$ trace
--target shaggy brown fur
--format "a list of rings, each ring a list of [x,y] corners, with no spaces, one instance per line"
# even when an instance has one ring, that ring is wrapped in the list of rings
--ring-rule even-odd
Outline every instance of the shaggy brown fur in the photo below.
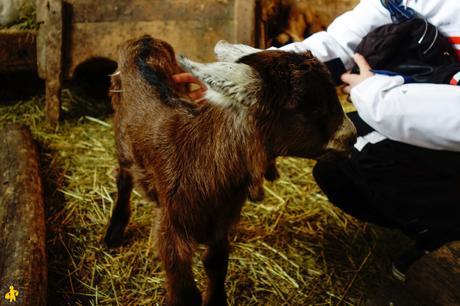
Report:
[[[344,115],[327,72],[323,66],[309,54],[301,55],[275,51],[262,52],[243,57],[240,62],[249,65],[260,75],[262,82],[256,105],[246,109],[224,108],[216,106],[210,102],[198,107],[183,97],[170,76],[181,71],[175,59],[173,50],[167,43],[148,37],[126,42],[120,49],[118,62],[120,74],[112,77],[112,102],[115,110],[114,123],[119,169],[117,180],[118,196],[104,242],[109,246],[119,245],[129,218],[129,198],[134,182],[143,189],[147,197],[158,203],[161,212],[157,234],[159,255],[167,276],[167,305],[202,305],[202,297],[196,286],[192,272],[192,255],[198,243],[208,246],[202,260],[209,280],[203,305],[226,305],[225,281],[229,251],[228,232],[240,217],[240,211],[251,188],[258,192],[265,174],[273,179],[277,176],[274,159],[282,154],[313,158],[323,155],[328,149],[347,154],[356,137],[353,129],[337,138],[337,131],[344,121]]]

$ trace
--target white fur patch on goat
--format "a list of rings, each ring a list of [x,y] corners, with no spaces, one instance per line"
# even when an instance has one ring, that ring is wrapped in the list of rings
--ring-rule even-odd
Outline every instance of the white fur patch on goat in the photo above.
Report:
[[[208,88],[205,93],[202,100],[206,100],[213,104],[226,108],[230,107],[234,105],[234,102],[230,99],[224,95],[216,91],[211,88]]]
[[[214,51],[219,61],[226,62],[234,62],[244,56],[262,51],[262,50],[251,47],[246,45],[240,44],[231,44],[226,41],[222,40],[217,42],[215,46]]]
[[[257,96],[261,88],[262,81],[256,71],[248,65],[240,63],[219,62],[206,64],[196,63],[182,56],[179,59],[181,66],[205,83],[208,87],[205,98],[211,103],[224,107],[234,106],[239,107],[249,107],[253,105],[257,102]]]

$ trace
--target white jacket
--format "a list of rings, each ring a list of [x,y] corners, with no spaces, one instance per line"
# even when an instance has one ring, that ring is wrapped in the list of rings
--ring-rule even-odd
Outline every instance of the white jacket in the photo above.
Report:
[[[376,75],[355,86],[351,92],[351,98],[361,118],[376,130],[390,139],[422,147],[439,150],[460,151],[460,86],[429,84],[404,84],[403,78],[399,76],[390,76]],[[353,65],[353,51],[367,33],[380,26],[392,22],[389,13],[382,5],[379,0],[363,0],[352,10],[336,18],[326,31],[314,34],[302,42],[290,44],[281,48],[287,51],[303,52],[310,49],[316,57],[325,62],[339,57],[349,70]],[[404,0],[404,4],[413,9],[420,15],[426,18],[454,43],[460,59],[460,4],[460,0]]]

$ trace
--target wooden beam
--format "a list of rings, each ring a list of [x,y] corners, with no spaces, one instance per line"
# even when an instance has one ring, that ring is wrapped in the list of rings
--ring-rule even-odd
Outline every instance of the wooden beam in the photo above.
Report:
[[[29,130],[25,126],[11,125],[0,130],[0,291],[1,305],[7,302],[4,298],[11,285],[17,292],[17,305],[32,305],[37,306],[46,305],[47,279],[47,264],[45,248],[45,219],[43,194],[41,181],[39,173],[38,154]]]
[[[46,79],[46,55],[47,27],[47,13],[48,11],[47,6],[48,0],[36,0],[36,15],[37,23],[39,24],[39,28],[37,32],[36,42],[37,48],[36,52],[37,60],[37,71],[40,78]]]
[[[460,305],[460,241],[456,241],[445,245],[436,251],[424,256],[411,267],[407,276],[407,283],[409,290],[427,305]]]

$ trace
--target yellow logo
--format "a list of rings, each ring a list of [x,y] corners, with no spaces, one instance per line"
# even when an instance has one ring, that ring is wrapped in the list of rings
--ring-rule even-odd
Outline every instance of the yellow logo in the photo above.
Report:
[[[19,294],[19,291],[14,289],[14,288],[11,284],[9,287],[9,293],[8,291],[5,295],[5,299],[9,301],[10,302],[16,302],[16,298]]]

